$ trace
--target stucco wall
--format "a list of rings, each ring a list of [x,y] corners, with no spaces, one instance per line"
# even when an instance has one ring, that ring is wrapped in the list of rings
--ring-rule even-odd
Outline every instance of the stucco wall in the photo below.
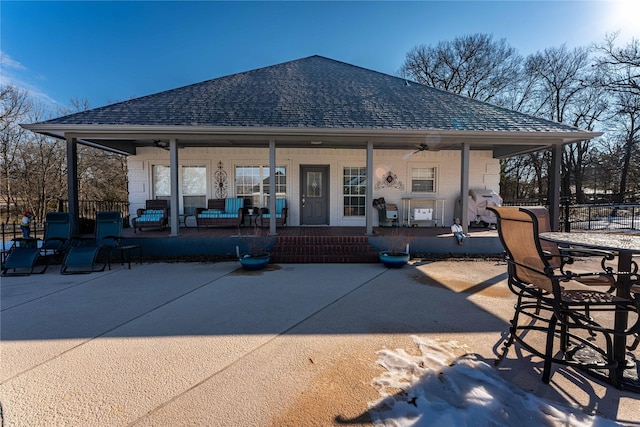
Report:
[[[402,210],[402,196],[429,196],[444,200],[444,223],[450,225],[456,202],[460,195],[461,151],[420,152],[405,160],[406,151],[376,150],[374,154],[374,198],[383,197],[389,203],[397,203]],[[330,169],[330,226],[365,226],[365,217],[343,217],[342,172],[344,167],[366,167],[366,151],[346,149],[276,149],[277,165],[287,167],[287,195],[289,210],[289,225],[295,226],[300,224],[299,196],[300,192],[300,165],[328,165]],[[183,166],[205,166],[207,170],[207,198],[215,198],[214,175],[220,160],[228,176],[227,191],[229,197],[235,196],[234,173],[236,165],[267,165],[269,161],[268,148],[185,148],[178,150],[179,164]],[[139,149],[137,155],[129,157],[128,167],[131,213],[144,206],[145,200],[154,198],[151,180],[151,167],[156,164],[169,165],[169,152],[158,148]],[[499,192],[499,160],[492,158],[490,151],[470,151],[470,189],[489,189]],[[412,167],[437,167],[437,188],[435,194],[412,194],[410,177]],[[375,189],[376,183],[381,183],[389,171],[396,175],[396,185]],[[374,208],[370,206],[376,226],[378,218]],[[432,207],[432,202],[424,202],[424,207]],[[414,201],[412,207],[419,206],[420,202]],[[400,182],[405,188],[400,189]]]

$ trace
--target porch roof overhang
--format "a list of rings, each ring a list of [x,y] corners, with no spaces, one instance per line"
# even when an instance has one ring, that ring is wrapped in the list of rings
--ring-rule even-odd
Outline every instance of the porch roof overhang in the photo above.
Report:
[[[45,135],[62,139],[75,138],[78,143],[126,155],[136,154],[136,149],[143,147],[168,147],[170,140],[176,140],[178,147],[231,147],[266,148],[271,140],[275,141],[278,148],[329,148],[364,149],[370,141],[376,150],[415,150],[417,146],[426,145],[430,151],[451,150],[461,150],[464,143],[468,143],[471,150],[491,150],[494,158],[504,158],[529,152],[547,149],[553,146],[588,140],[602,135],[602,133],[578,130],[564,131],[483,131],[424,129],[322,128],[297,128],[205,126],[121,125],[104,125],[35,123],[21,125],[26,129]]]

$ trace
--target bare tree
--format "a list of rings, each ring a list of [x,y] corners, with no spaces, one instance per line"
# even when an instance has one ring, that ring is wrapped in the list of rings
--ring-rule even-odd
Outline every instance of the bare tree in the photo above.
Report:
[[[572,122],[570,124],[576,127],[592,131],[600,124],[601,119],[606,115],[608,103],[607,102],[608,94],[601,88],[594,84],[593,75],[591,75],[584,89],[579,92],[571,109]],[[577,203],[585,203],[585,195],[584,186],[586,178],[585,175],[585,166],[590,153],[593,142],[588,140],[566,145],[563,155],[563,162],[567,165],[566,170],[572,173]]]
[[[78,190],[80,198],[87,200],[121,201],[128,199],[128,182],[126,156],[109,152],[92,147],[81,145],[78,148],[78,176],[79,186]],[[80,98],[72,98],[70,102],[73,110],[61,112],[65,114],[85,111],[90,108],[88,100]]]
[[[44,109],[30,98],[27,92],[19,90],[11,86],[0,86],[0,93],[0,172],[1,187],[0,198],[3,208],[3,218],[4,222],[18,221],[20,211],[29,210],[34,212],[36,219],[43,220],[47,211],[57,210],[59,200],[67,198],[67,177],[66,144],[62,141],[27,131],[20,127],[19,123],[35,123],[43,120],[45,113]],[[80,185],[79,195],[81,199],[120,201],[127,199],[127,177],[126,160],[124,156],[107,152],[90,147],[82,146],[78,148],[78,165]],[[77,108],[86,108],[87,104],[83,101],[72,100],[72,104]]]
[[[24,130],[17,125],[19,119],[25,116],[27,112],[31,109],[32,105],[27,93],[11,85],[0,86],[0,138],[1,162],[0,166],[1,170],[2,190],[1,198],[4,209],[4,223],[9,222],[10,218],[11,207],[14,205],[20,206],[21,201],[17,200],[13,191],[14,177],[19,168],[19,144],[24,138],[25,134]]]
[[[640,142],[640,41],[634,38],[626,46],[619,48],[614,45],[617,34],[606,36],[604,44],[596,46],[596,52],[602,54],[596,60],[596,65],[599,70],[599,81],[602,87],[614,94],[611,98],[611,104],[612,122],[615,127],[614,133],[621,148],[620,179],[615,201],[623,202],[629,189],[629,177],[637,174],[638,166],[632,167],[634,158],[638,156],[638,146]]]
[[[515,88],[521,66],[522,58],[517,54],[516,50],[508,45],[504,39],[495,42],[489,34],[474,34],[456,38],[452,41],[439,42],[435,47],[422,45],[414,48],[408,53],[399,73],[403,77],[413,79],[422,84],[483,101],[492,101],[500,100],[502,96]]]
[[[612,91],[627,93],[633,95],[640,96],[640,39],[633,38],[627,45],[620,47],[616,47],[615,43],[618,33],[606,35],[604,43],[595,46],[595,51],[601,55],[596,60],[596,64],[603,72],[601,76],[603,84]]]
[[[525,63],[525,71],[533,82],[532,96],[528,100],[526,107],[530,113],[556,121],[576,126],[593,127],[595,121],[602,114],[604,105],[601,101],[601,93],[589,90],[590,83],[593,79],[589,58],[589,51],[585,48],[576,48],[570,51],[564,46],[549,48],[529,56]],[[577,193],[582,197],[583,175],[582,171],[583,159],[589,148],[587,141],[566,146],[563,153],[562,170],[562,181],[561,192],[564,197],[571,197],[571,183],[576,185]]]

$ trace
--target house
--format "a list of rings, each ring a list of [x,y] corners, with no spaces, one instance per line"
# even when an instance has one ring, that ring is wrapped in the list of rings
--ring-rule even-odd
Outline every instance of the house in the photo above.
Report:
[[[170,235],[179,235],[178,214],[188,214],[211,198],[244,197],[250,205],[276,208],[271,194],[288,199],[289,225],[364,226],[368,235],[379,220],[371,201],[380,197],[399,206],[403,220],[410,218],[412,208],[430,209],[438,226],[451,223],[459,196],[475,189],[499,191],[499,159],[536,150],[550,149],[555,159],[552,180],[551,207],[558,206],[561,145],[593,138],[600,134],[541,119],[321,56],[309,57],[210,80],[22,127],[68,141],[70,212],[77,214],[76,146],[84,144],[128,155],[129,185],[131,211],[143,206],[146,199],[168,198],[171,206]],[[459,210],[466,226],[467,198],[463,196]],[[276,235],[274,218],[269,231]],[[557,222],[557,211],[551,215]]]

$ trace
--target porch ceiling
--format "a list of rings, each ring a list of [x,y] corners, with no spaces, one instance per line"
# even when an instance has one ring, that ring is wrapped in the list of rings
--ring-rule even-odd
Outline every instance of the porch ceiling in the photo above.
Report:
[[[373,142],[374,149],[397,150],[415,150],[417,146],[426,145],[430,151],[449,150],[461,150],[463,143],[469,143],[472,150],[491,150],[495,158],[502,158],[533,151],[546,149],[554,145],[570,143],[594,138],[602,134],[593,132],[581,131],[577,132],[469,131],[436,130],[340,129],[323,128],[313,129],[226,127],[87,125],[67,125],[40,123],[21,126],[35,132],[62,139],[75,138],[79,143],[127,155],[135,154],[138,147],[153,147],[168,148],[170,140],[175,139],[179,147],[268,147],[269,140],[275,140],[277,148],[330,148],[365,149],[368,142]]]

